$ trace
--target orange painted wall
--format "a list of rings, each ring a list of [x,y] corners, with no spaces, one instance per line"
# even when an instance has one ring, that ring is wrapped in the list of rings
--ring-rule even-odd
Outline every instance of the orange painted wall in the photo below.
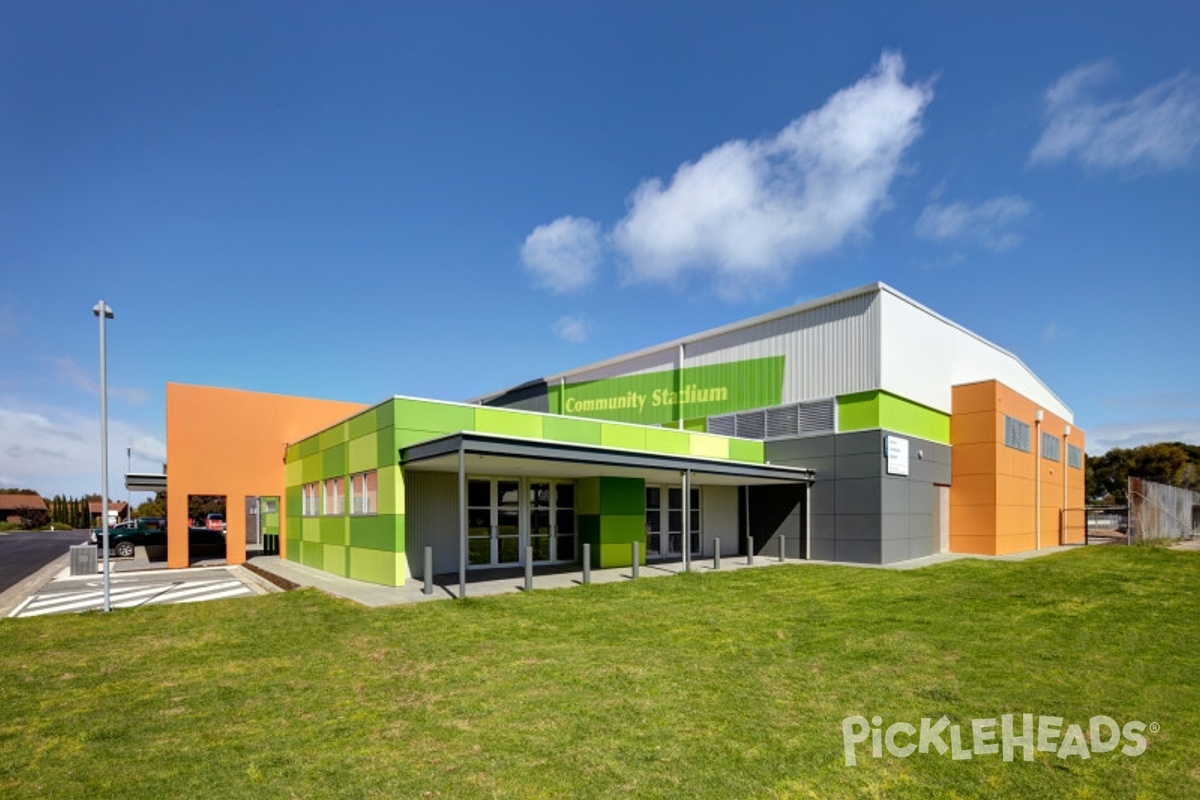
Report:
[[[1083,541],[1082,514],[1069,514],[1066,532],[1060,532],[1061,509],[1082,509],[1084,502],[1084,470],[1067,467],[1067,443],[1084,449],[1084,433],[1073,426],[1064,443],[1067,421],[1045,410],[1040,428],[1036,422],[1037,404],[1001,383],[989,381],[953,387],[951,424],[952,482],[950,493],[950,550],[956,552],[996,555],[1032,550],[1038,547],[1037,519],[1041,518],[1040,547]],[[1004,445],[1004,418],[1006,414],[1027,423],[1031,429],[1031,447],[1028,453]],[[1038,444],[1042,431],[1059,439],[1061,452],[1059,462],[1038,457]],[[1040,512],[1036,501],[1039,472],[1041,497]],[[1067,483],[1065,496],[1063,482],[1065,474]]]
[[[226,496],[227,540],[227,564],[237,564],[245,562],[245,496],[278,496],[282,504],[285,492],[284,447],[368,407],[362,404],[304,398],[220,388],[168,383],[166,389],[166,417],[168,472],[168,567],[188,567],[187,495],[222,495]],[[281,530],[280,547],[284,547],[286,538]]]

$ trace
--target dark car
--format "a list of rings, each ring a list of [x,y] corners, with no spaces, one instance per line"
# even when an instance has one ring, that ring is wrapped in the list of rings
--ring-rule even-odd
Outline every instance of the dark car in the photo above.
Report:
[[[132,557],[137,546],[167,548],[167,528],[165,518],[145,518],[110,526],[109,531],[109,545],[111,554],[121,558]],[[223,554],[225,543],[225,532],[201,527],[189,527],[189,548],[195,550],[204,550],[211,551],[219,548]],[[93,528],[91,534],[91,543],[102,547],[102,528]]]

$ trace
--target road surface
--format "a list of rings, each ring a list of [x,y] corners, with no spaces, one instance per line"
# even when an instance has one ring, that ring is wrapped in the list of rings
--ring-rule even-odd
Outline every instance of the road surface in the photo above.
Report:
[[[0,534],[0,594],[37,571],[47,564],[68,552],[70,546],[88,541],[90,533],[87,529],[71,531],[15,532]]]

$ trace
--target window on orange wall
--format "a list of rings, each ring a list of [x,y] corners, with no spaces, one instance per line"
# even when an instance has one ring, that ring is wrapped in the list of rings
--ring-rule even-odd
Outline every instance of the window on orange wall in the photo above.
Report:
[[[344,513],[344,485],[345,479],[341,477],[326,479],[324,482],[324,502],[323,511],[324,515],[340,515]]]

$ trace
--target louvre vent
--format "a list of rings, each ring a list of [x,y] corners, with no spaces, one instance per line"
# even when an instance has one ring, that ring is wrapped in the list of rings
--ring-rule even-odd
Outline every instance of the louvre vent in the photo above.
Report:
[[[779,438],[796,436],[799,430],[798,425],[798,408],[794,405],[766,409],[766,438]]]
[[[765,411],[760,410],[736,414],[736,437],[743,438],[761,440],[765,438]]]
[[[707,430],[710,433],[731,437],[735,436],[736,430],[736,423],[734,415],[724,415],[726,416],[708,417]]]
[[[833,433],[835,429],[835,406],[833,398],[815,402],[798,404],[799,434]]]

